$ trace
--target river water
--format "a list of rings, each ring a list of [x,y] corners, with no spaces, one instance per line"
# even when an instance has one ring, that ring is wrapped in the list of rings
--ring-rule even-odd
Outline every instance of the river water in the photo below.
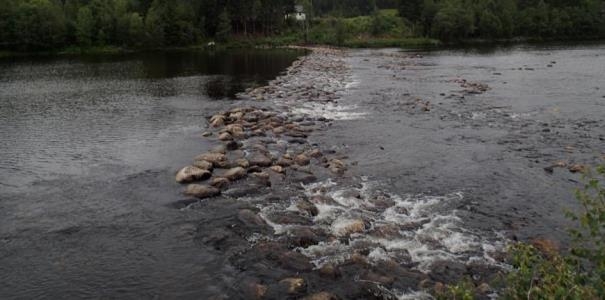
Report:
[[[201,139],[208,115],[241,103],[232,96],[248,87],[259,86],[274,78],[303,53],[294,50],[212,53],[183,52],[52,59],[24,59],[0,61],[0,283],[0,298],[206,298],[237,294],[240,270],[222,253],[202,243],[196,236],[216,228],[204,228],[204,224],[227,225],[236,203],[228,202],[205,209],[175,209],[174,202],[182,199],[180,187],[174,183],[174,172],[213,145]],[[363,189],[377,187],[399,198],[403,206],[429,220],[444,220],[443,225],[426,226],[412,238],[422,242],[408,246],[426,249],[426,239],[440,245],[437,250],[420,252],[414,259],[433,260],[436,252],[442,258],[465,259],[467,253],[515,239],[550,238],[565,244],[563,207],[574,208],[573,191],[580,178],[564,169],[544,170],[558,160],[590,165],[598,162],[605,153],[605,45],[512,46],[499,48],[401,52],[395,49],[350,51],[345,59],[350,68],[351,80],[336,106],[299,106],[296,111],[335,119],[330,128],[309,137],[319,145],[346,153],[352,162],[350,173],[363,179]],[[486,92],[470,93],[462,87],[462,79],[488,85]],[[434,281],[449,281],[454,273],[431,275]],[[320,287],[344,291],[347,287],[323,282]],[[328,256],[322,248],[303,250]],[[419,262],[419,266],[431,270],[431,264]]]

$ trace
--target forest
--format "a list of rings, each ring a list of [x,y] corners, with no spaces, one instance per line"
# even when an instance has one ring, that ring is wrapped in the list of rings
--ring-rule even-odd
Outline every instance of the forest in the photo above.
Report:
[[[401,38],[427,37],[447,42],[453,42],[471,39],[501,39],[524,38],[555,39],[601,38],[605,36],[605,2],[601,0],[227,0],[0,0],[0,50],[37,51],[81,47],[114,46],[128,48],[159,48],[198,45],[212,41],[225,42],[238,38],[267,38],[288,36],[287,42],[302,42],[301,27],[296,21],[285,16],[293,12],[296,4],[304,6],[312,32],[309,42],[339,44],[355,31],[345,26],[355,26],[355,21],[346,23],[347,19],[366,16],[369,24],[360,34]],[[379,13],[392,10],[395,14]],[[322,31],[335,31],[332,35]]]

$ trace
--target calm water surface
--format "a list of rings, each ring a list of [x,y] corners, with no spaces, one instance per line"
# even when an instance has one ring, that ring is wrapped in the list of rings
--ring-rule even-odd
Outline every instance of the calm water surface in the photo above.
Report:
[[[51,58],[28,58],[0,61],[0,282],[0,298],[49,298],[141,296],[145,298],[216,295],[223,285],[231,286],[221,278],[231,271],[222,263],[192,244],[200,212],[183,213],[165,205],[179,199],[180,187],[172,182],[176,168],[189,163],[190,159],[211,147],[201,137],[207,115],[233,104],[232,96],[248,87],[261,85],[275,77],[303,53],[295,51],[268,51],[198,52],[177,52],[91,57]]]

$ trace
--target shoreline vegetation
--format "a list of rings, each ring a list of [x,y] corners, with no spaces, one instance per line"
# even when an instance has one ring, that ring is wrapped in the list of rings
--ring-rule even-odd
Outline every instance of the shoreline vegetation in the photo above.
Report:
[[[500,43],[546,41],[605,40],[605,2],[601,0],[570,1],[566,0],[379,0],[289,0],[220,1],[214,0],[63,0],[0,0],[0,57],[31,55],[93,54],[107,54],[182,49],[221,48],[281,47],[293,45],[317,45],[350,48],[374,48],[389,47],[416,48]]]

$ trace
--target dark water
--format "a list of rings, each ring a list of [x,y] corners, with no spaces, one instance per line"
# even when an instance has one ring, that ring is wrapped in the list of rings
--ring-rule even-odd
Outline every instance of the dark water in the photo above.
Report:
[[[248,87],[263,85],[281,72],[303,53],[295,51],[260,51],[208,52],[175,52],[110,56],[0,60],[0,243],[0,298],[48,298],[113,297],[174,298],[183,296],[201,298],[207,295],[215,295],[226,286],[233,285],[224,279],[231,270],[192,240],[203,212],[181,212],[167,205],[180,198],[180,187],[174,183],[174,171],[211,146],[201,138],[207,115],[233,104],[232,96]]]

